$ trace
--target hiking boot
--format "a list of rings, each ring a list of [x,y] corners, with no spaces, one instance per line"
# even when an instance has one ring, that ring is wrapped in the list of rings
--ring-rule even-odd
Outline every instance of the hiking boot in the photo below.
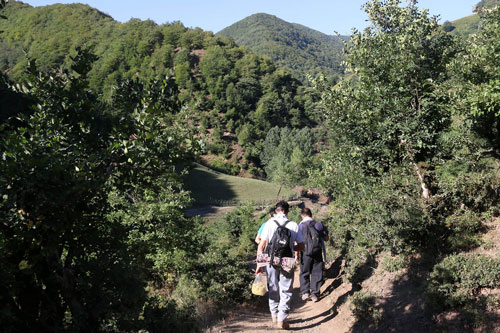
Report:
[[[303,301],[307,301],[310,297],[310,294],[306,293],[302,294],[301,298]]]
[[[282,321],[284,322],[278,322],[277,324],[278,328],[285,329],[285,330],[289,328],[289,324],[290,323],[286,322]]]
[[[319,300],[318,296],[317,296],[313,294],[312,294],[310,298],[311,300],[311,301],[316,302],[320,301]]]

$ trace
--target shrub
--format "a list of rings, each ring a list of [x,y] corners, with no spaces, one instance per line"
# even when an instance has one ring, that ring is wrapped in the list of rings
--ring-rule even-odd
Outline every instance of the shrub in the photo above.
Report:
[[[431,237],[425,236],[430,234],[435,221],[430,220],[422,206],[418,193],[419,189],[418,184],[411,182],[411,170],[400,168],[402,169],[394,169],[392,174],[380,178],[377,182],[358,174],[351,175],[336,173],[332,176],[333,183],[337,181],[334,177],[347,177],[339,181],[333,194],[331,218],[327,222],[333,244],[344,251],[347,264],[346,269],[349,277],[356,271],[358,267],[363,265],[370,256],[381,250],[386,250],[394,254],[405,254],[414,252],[426,244]]]
[[[375,304],[376,298],[373,294],[364,292],[358,291],[351,296],[351,305],[350,307],[353,314],[358,320],[365,320],[377,326],[380,322],[382,318],[382,314],[380,310],[377,309]]]
[[[383,259],[382,266],[383,269],[389,272],[395,272],[407,267],[408,267],[408,258],[402,255],[396,256],[385,255]]]
[[[239,172],[240,168],[238,164],[233,164],[233,163],[222,158],[217,158],[208,162],[209,166],[209,167],[220,172],[225,173],[231,175],[237,175]]]
[[[253,241],[260,224],[254,219],[253,214],[254,210],[250,203],[244,206],[240,205],[234,210],[226,214],[214,223],[210,225],[208,231],[210,235],[210,240],[213,248],[221,252],[229,252],[232,254],[244,256],[246,261],[248,256],[252,256],[256,249]]]
[[[436,188],[439,188],[439,195],[442,199],[443,206],[447,208],[454,208],[465,207],[480,212],[485,211],[499,203],[500,181],[500,177],[493,171],[497,168],[494,161],[483,159],[478,162],[472,161],[449,161],[436,167]]]
[[[179,308],[174,300],[163,297],[161,295],[153,294],[145,305],[143,315],[146,329],[150,332],[196,332],[200,330],[192,315],[193,312],[191,307]]]
[[[236,302],[250,298],[250,284],[254,274],[249,268],[246,258],[239,255],[234,255],[226,251],[220,251],[216,249],[207,252],[201,256],[199,263],[192,272],[192,277],[200,282],[203,299],[210,300],[219,306],[233,304]]]
[[[211,302],[218,306],[226,305],[249,298],[250,294],[250,286],[253,276],[248,264],[249,259],[254,253],[256,249],[253,241],[259,225],[253,218],[253,209],[251,205],[238,207],[221,218],[206,226],[206,232],[208,244],[205,248],[200,249],[201,255],[181,281],[179,289],[174,292],[178,298],[187,299],[189,303],[195,301],[196,298]]]
[[[446,257],[442,262],[435,266],[429,278],[429,283],[426,294],[431,308],[437,311],[441,311],[453,308],[464,308],[473,307],[478,302],[481,297],[479,293],[483,288],[496,288],[500,283],[500,258],[495,259],[490,257],[479,255],[458,254]]]
[[[450,233],[448,237],[448,241],[450,248],[457,250],[461,249],[466,250],[477,246],[481,243],[478,234],[482,227],[482,216],[469,210],[461,210],[447,217],[445,223]]]
[[[206,144],[206,148],[208,152],[216,155],[221,154],[225,151],[225,145],[222,141],[218,140],[220,141],[216,141],[209,143]]]

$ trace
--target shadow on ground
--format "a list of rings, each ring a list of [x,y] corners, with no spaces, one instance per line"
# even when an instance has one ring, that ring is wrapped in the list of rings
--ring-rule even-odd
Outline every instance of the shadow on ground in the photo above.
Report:
[[[354,275],[354,280],[358,282],[354,284],[351,289],[338,297],[332,307],[321,313],[313,316],[290,321],[291,324],[295,324],[306,323],[314,320],[316,322],[309,325],[297,327],[291,327],[290,330],[294,331],[310,329],[317,327],[333,319],[338,314],[338,310],[347,300],[352,294],[361,289],[361,282],[369,278],[373,273],[373,261],[367,261],[364,265],[360,267]],[[320,298],[325,298],[332,294],[332,292],[342,284],[342,267],[344,259],[341,255],[325,270],[325,279],[334,279],[323,292]],[[316,321],[319,317],[322,320]]]
[[[485,332],[500,332],[500,311],[496,311],[496,313],[489,312],[487,306],[484,304],[477,304],[474,310],[470,312],[468,311],[456,312],[458,311],[452,311],[445,313],[439,315],[437,330],[441,332],[458,332],[462,333]]]
[[[241,332],[249,329],[248,325],[243,324],[251,321],[251,330],[268,330],[268,323],[270,319],[270,314],[268,308],[268,294],[257,298],[241,307],[237,307],[237,310],[233,314],[229,314],[224,321],[227,323],[224,327],[223,332]]]
[[[373,297],[374,305],[372,313],[358,320],[352,327],[352,332],[435,332],[436,328],[431,318],[425,311],[425,302],[424,295],[426,279],[432,259],[424,255],[412,259],[407,272],[394,281],[391,294],[387,297]]]
[[[194,206],[196,207],[187,208],[185,212],[188,217],[191,217],[199,215],[204,216],[208,215],[215,214],[219,211],[218,210],[217,208],[213,206]]]

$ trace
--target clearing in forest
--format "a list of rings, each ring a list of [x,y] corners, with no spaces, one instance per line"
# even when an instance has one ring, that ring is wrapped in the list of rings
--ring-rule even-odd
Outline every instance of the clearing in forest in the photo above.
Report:
[[[294,195],[294,191],[287,187],[272,183],[260,180],[227,175],[213,170],[198,164],[196,164],[195,168],[189,171],[189,173],[185,178],[185,187],[190,190],[197,206],[208,205],[235,205],[240,202],[248,202],[252,201],[257,203],[274,202],[279,199],[291,199]]]

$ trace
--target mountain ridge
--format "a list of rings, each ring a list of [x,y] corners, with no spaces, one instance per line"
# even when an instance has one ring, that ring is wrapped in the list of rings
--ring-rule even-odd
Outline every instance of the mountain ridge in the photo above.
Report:
[[[308,74],[316,75],[321,72],[329,76],[339,76],[343,74],[341,63],[342,58],[343,40],[347,37],[331,36],[300,24],[288,22],[274,15],[263,13],[256,13],[236,22],[220,31],[215,35],[232,38],[239,45],[244,46],[261,55],[265,55],[269,57],[280,66],[285,67],[293,71],[296,77],[304,81]]]

